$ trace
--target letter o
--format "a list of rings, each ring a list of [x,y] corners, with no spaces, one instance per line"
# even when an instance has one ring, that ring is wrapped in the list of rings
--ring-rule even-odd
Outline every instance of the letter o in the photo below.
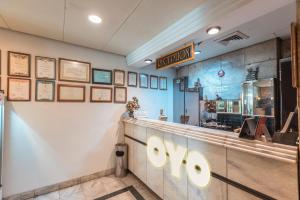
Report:
[[[166,150],[164,144],[160,138],[155,136],[150,136],[152,137],[148,138],[147,145],[147,155],[150,162],[156,167],[162,167],[165,165],[166,161]]]
[[[186,167],[187,173],[190,181],[195,185],[199,187],[205,187],[209,183],[211,175],[210,168],[208,163],[202,154],[199,153],[195,151],[192,151],[188,153]]]

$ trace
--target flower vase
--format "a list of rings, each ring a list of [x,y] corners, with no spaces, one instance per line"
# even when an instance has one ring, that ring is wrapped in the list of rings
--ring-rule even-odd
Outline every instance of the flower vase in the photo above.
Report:
[[[129,116],[129,117],[134,118],[134,111],[130,111],[128,112]]]

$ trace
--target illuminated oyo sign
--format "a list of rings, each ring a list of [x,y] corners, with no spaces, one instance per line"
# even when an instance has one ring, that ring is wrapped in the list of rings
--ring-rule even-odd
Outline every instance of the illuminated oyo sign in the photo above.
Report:
[[[186,162],[186,170],[190,181],[197,186],[201,187],[205,187],[209,183],[210,179],[210,168],[208,163],[202,154],[196,151],[187,152],[187,148],[177,145],[176,146],[170,142],[165,140],[164,143],[159,137],[153,136],[148,139],[147,144],[147,154],[148,158],[152,164],[156,167],[162,167],[166,164],[167,160],[167,151],[170,163],[171,174],[176,177],[180,178],[180,168],[187,153]]]

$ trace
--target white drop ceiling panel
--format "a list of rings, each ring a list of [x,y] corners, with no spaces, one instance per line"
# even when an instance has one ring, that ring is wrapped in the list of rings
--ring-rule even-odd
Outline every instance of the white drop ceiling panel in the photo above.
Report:
[[[0,14],[4,19],[7,23],[9,27],[13,30],[27,33],[41,36],[53,39],[62,40],[63,36],[64,12],[64,0],[0,0]]]
[[[166,28],[197,7],[205,1],[203,0],[144,0],[130,17],[122,27],[113,37],[109,44],[105,48],[105,50],[110,51],[116,52],[123,55],[126,55],[134,50],[146,42]]]
[[[108,0],[94,1],[90,0],[86,1],[78,0],[68,0],[67,3],[65,20],[64,37],[64,41],[84,46],[98,49],[102,49],[110,40],[113,35],[119,30],[126,19],[134,10],[138,4],[140,0]],[[102,20],[102,24],[94,24],[89,21],[87,17],[91,14],[98,15]],[[115,51],[113,48],[112,50],[114,53]]]

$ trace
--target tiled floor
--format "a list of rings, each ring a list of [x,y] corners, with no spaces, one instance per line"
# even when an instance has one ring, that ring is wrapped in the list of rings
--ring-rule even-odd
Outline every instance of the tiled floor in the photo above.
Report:
[[[129,174],[123,178],[117,178],[113,175],[94,180],[78,185],[63,189],[59,191],[50,193],[45,195],[34,198],[34,200],[93,200],[121,189],[125,188],[129,186],[134,186],[135,189],[142,195],[145,200],[159,200],[159,198],[152,192],[139,180],[131,174]],[[110,200],[136,200],[133,195],[129,192],[125,192],[109,199]]]

